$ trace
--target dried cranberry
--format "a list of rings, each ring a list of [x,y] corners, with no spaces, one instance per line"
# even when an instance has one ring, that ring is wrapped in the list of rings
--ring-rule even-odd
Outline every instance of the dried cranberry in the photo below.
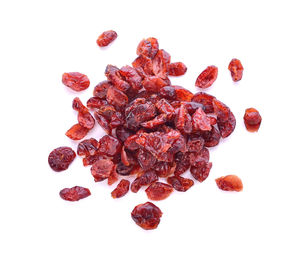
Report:
[[[244,122],[246,127],[248,131],[253,132],[258,131],[259,128],[261,124],[262,119],[258,111],[254,108],[249,108],[245,110],[244,118]]]
[[[103,181],[109,177],[115,166],[113,162],[111,160],[107,159],[99,159],[99,160],[95,162],[91,168],[91,172],[94,178],[95,182]]]
[[[70,72],[68,73],[64,73],[62,77],[62,83],[68,87],[75,91],[80,91],[84,90],[88,88],[90,84],[90,82],[87,76],[78,72]]]
[[[72,163],[76,156],[75,152],[69,147],[59,147],[55,149],[49,154],[48,161],[48,162],[50,166],[54,171],[59,172],[68,169],[69,165]]]
[[[173,191],[173,187],[170,185],[164,183],[158,182],[154,182],[156,183],[153,183],[145,190],[147,195],[150,200],[159,201],[159,200],[163,200],[170,196],[170,195]]]
[[[94,87],[93,94],[95,97],[99,97],[101,99],[105,99],[106,97],[107,92],[108,88],[112,86],[112,83],[110,81],[104,80],[106,81],[103,81],[98,84]]]
[[[128,180],[122,179],[114,190],[111,192],[111,196],[114,198],[120,198],[124,196],[129,190],[130,182]]]
[[[204,108],[203,107],[204,112],[208,114],[209,113],[213,113],[214,111],[213,105],[213,101],[215,97],[206,93],[202,92],[197,92],[192,98],[192,102],[196,102],[202,104]]]
[[[99,144],[97,140],[93,138],[92,138],[81,141],[78,145],[77,150],[77,154],[80,156],[87,156],[94,155],[96,154],[99,147]]]
[[[100,108],[100,107],[108,104],[106,100],[103,100],[98,97],[91,97],[87,102],[87,106],[88,108],[95,109]]]
[[[228,69],[231,73],[232,80],[235,82],[240,81],[242,79],[243,73],[244,68],[243,67],[240,60],[236,59],[232,59],[228,67]]]
[[[203,88],[207,88],[211,86],[217,78],[218,74],[218,68],[215,66],[208,66],[197,78],[195,85],[198,87]]]
[[[104,32],[98,37],[97,42],[97,43],[99,47],[103,47],[107,46],[117,38],[117,34],[116,32],[112,30],[109,30]]]
[[[143,39],[139,44],[136,51],[137,55],[141,55],[152,58],[157,54],[159,47],[159,46],[158,42],[156,38],[151,37],[147,39]]]
[[[218,178],[215,180],[217,185],[219,188],[220,189],[226,191],[236,191],[238,192],[243,190],[243,185],[241,179],[235,175],[229,175],[225,176]]]
[[[89,131],[89,129],[84,127],[83,126],[79,124],[76,124],[72,126],[65,134],[67,136],[71,139],[74,140],[80,140],[86,136]]]
[[[210,172],[211,166],[212,168],[212,163],[208,163],[204,161],[199,161],[196,165],[191,167],[190,171],[193,177],[200,182],[203,182],[208,176]]]
[[[187,191],[188,189],[194,185],[194,181],[190,179],[181,177],[182,176],[171,176],[173,177],[168,177],[167,182],[171,185],[172,185],[175,190],[183,192]]]
[[[78,186],[74,186],[76,187],[62,189],[59,194],[62,199],[69,201],[79,201],[79,200],[87,197],[91,195],[90,190],[86,188]]]
[[[142,228],[146,230],[150,230],[155,229],[159,225],[162,214],[161,210],[151,202],[147,202],[143,204],[141,204],[136,206],[131,213],[131,216],[135,223]]]
[[[173,62],[175,63],[170,63],[168,66],[168,74],[171,76],[180,76],[185,74],[187,70],[187,67],[181,62]]]
[[[121,152],[121,145],[120,141],[116,138],[108,135],[104,135],[99,141],[99,147],[98,151],[99,153],[104,155],[111,156],[111,157]]]
[[[155,171],[153,170],[149,170],[145,172],[144,172],[133,181],[131,185],[131,191],[135,193],[143,186],[145,186],[155,182],[158,181],[158,177]]]

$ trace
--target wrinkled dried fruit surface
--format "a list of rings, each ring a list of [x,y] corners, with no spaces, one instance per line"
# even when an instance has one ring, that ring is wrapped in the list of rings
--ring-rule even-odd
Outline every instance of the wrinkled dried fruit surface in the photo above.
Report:
[[[110,81],[104,80],[106,81],[103,81],[98,84],[94,87],[93,94],[95,97],[99,97],[101,99],[105,99],[106,97],[107,92],[108,88],[112,86],[112,83]]]
[[[116,32],[112,30],[109,30],[104,32],[98,37],[97,42],[97,43],[99,47],[103,47],[107,46],[117,38],[117,34]]]
[[[191,173],[194,178],[200,182],[203,182],[208,176],[210,172],[212,165],[212,163],[209,163],[205,161],[198,161],[195,166],[192,166],[190,170]]]
[[[168,177],[167,182],[171,185],[172,185],[175,190],[183,192],[187,191],[188,189],[194,185],[194,181],[190,179],[181,177],[182,176],[171,176],[173,177]]]
[[[153,183],[145,190],[147,195],[150,200],[159,201],[159,200],[163,200],[170,196],[170,195],[173,191],[173,187],[171,185],[159,182],[154,182],[156,183]]]
[[[182,132],[183,133],[188,134],[192,132],[192,118],[189,114],[185,106],[183,105],[182,104],[178,111],[175,118],[175,124],[176,128]]]
[[[261,124],[262,118],[258,111],[254,108],[249,108],[245,110],[244,118],[244,122],[246,127],[248,131],[253,132],[259,131],[258,130]]]
[[[95,162],[91,168],[91,172],[94,178],[95,182],[103,181],[109,177],[115,166],[113,162],[111,160],[107,159],[99,159],[99,160]]]
[[[150,38],[142,40],[139,44],[136,51],[137,55],[142,55],[147,57],[152,58],[157,54],[159,47],[159,46],[158,42],[156,38],[150,37]]]
[[[107,95],[106,96],[108,103],[110,103],[110,104],[120,108],[125,107],[128,102],[128,98],[126,94],[125,94],[121,91],[114,87],[109,87],[107,91]]]
[[[71,139],[74,140],[80,140],[86,136],[89,131],[89,129],[84,127],[78,123],[78,124],[73,125],[65,134],[67,136]]]
[[[78,92],[84,90],[88,88],[90,84],[90,82],[87,76],[78,72],[71,72],[67,73],[64,73],[62,77],[62,83],[73,90]]]
[[[121,152],[121,144],[119,140],[113,136],[105,135],[99,141],[99,147],[98,151],[99,153],[104,155],[111,156],[111,157]]]
[[[238,192],[243,190],[243,185],[241,179],[235,175],[228,175],[226,176],[225,176],[218,178],[215,180],[217,185],[219,189],[226,191],[236,191]]]
[[[87,197],[91,195],[90,189],[78,186],[74,186],[76,187],[62,189],[59,194],[62,199],[69,201],[79,201],[79,200]]]
[[[143,204],[141,204],[136,206],[131,213],[131,216],[135,223],[142,228],[146,230],[150,230],[155,229],[159,225],[162,214],[161,210],[151,202],[147,202]]]
[[[87,156],[94,155],[96,154],[99,147],[99,143],[96,139],[92,138],[81,141],[78,145],[77,150],[77,154],[80,156]]]
[[[210,87],[215,81],[217,79],[218,73],[218,68],[215,66],[208,66],[197,78],[197,79],[195,84],[197,87],[204,88],[202,89]]]
[[[210,131],[211,129],[210,119],[208,118],[206,114],[202,109],[200,106],[193,115],[192,118],[193,131],[194,130]]]
[[[204,112],[208,114],[209,113],[214,113],[213,101],[215,97],[206,93],[202,92],[198,92],[191,98],[192,102],[196,102],[202,104],[204,108],[203,107]]]
[[[157,181],[158,181],[158,177],[155,171],[153,170],[149,170],[143,173],[134,180],[131,185],[131,191],[135,193],[138,192],[141,187],[144,186],[148,185]]]
[[[236,59],[232,59],[228,67],[229,72],[230,71],[232,79],[235,82],[240,81],[242,79],[243,73],[244,68],[243,67],[240,60]]]
[[[173,62],[175,63],[170,63],[168,66],[168,74],[171,76],[180,76],[185,74],[187,70],[187,67],[181,62]]]
[[[114,198],[120,198],[124,196],[129,190],[130,182],[128,180],[122,179],[114,190],[111,192],[111,196]]]
[[[69,147],[58,147],[51,152],[48,157],[48,162],[50,166],[54,171],[59,172],[67,169],[71,163],[72,163],[76,156],[75,152]]]
[[[185,101],[190,102],[194,95],[188,90],[180,86],[173,86],[175,90],[177,100],[181,101]]]

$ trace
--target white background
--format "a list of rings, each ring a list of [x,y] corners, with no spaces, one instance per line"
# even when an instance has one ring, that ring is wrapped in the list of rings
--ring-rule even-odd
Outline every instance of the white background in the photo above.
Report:
[[[299,26],[300,22],[298,1],[153,1],[16,1],[0,0],[0,25],[1,29],[0,50],[1,169],[0,174],[0,253],[90,253],[270,253],[300,253],[299,240],[300,227],[299,190],[299,66],[300,51]],[[130,213],[136,204],[148,201],[143,190],[137,194],[130,193],[120,200],[114,200],[109,196],[112,189],[104,182],[95,184],[88,167],[84,168],[78,156],[67,171],[56,173],[48,167],[47,156],[52,149],[64,145],[76,148],[76,143],[69,140],[63,133],[76,122],[76,115],[71,106],[73,97],[78,96],[85,102],[92,94],[93,87],[104,78],[104,69],[107,64],[114,64],[120,67],[133,61],[137,44],[142,38],[157,37],[161,47],[170,53],[173,61],[183,61],[189,69],[184,77],[172,78],[173,84],[182,85],[196,92],[194,85],[197,76],[206,66],[214,64],[219,68],[218,80],[207,91],[231,107],[237,119],[236,131],[216,148],[210,149],[213,166],[209,177],[204,183],[198,183],[185,193],[174,192],[167,200],[154,203],[164,212],[158,230],[144,231],[131,220]],[[77,71],[87,74],[91,81],[90,89],[80,93],[73,92],[61,84],[61,73]],[[244,191],[240,193],[224,193],[215,186],[214,178],[228,174],[237,174],[244,182]],[[75,185],[87,186],[93,195],[76,203],[66,202],[59,198],[59,190]],[[246,107],[256,107],[264,119],[258,133],[248,133],[244,127],[242,118]],[[234,84],[227,69],[228,63],[234,56],[243,62],[245,71],[241,82]],[[97,38],[104,30],[115,29],[118,34],[117,40],[106,49],[100,49],[96,44]],[[99,138],[104,134],[98,126],[88,135]]]

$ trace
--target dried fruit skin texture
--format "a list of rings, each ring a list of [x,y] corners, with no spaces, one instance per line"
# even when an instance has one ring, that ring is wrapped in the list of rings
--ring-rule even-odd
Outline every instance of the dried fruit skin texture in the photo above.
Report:
[[[172,185],[175,190],[183,192],[187,191],[188,189],[194,185],[194,181],[190,179],[181,177],[182,176],[172,176],[167,179],[167,182],[171,185]]]
[[[71,139],[74,140],[80,140],[86,136],[89,131],[89,129],[84,127],[79,124],[76,124],[72,126],[65,134],[67,136]]]
[[[195,84],[196,86],[204,89],[209,87],[214,83],[217,78],[218,74],[218,68],[215,66],[208,66],[198,77]]]
[[[129,190],[129,188],[130,182],[128,180],[122,179],[115,189],[111,192],[111,196],[114,198],[120,198],[124,196]]]
[[[66,188],[62,190],[61,190],[59,194],[62,199],[69,201],[79,201],[79,200],[87,197],[91,195],[90,190],[86,188],[78,186],[77,186],[70,188]]]
[[[219,189],[226,191],[235,191],[239,192],[243,190],[243,185],[241,179],[235,175],[229,175],[225,176],[215,179],[217,185]]]
[[[173,187],[170,185],[164,183],[158,182],[154,182],[156,183],[153,183],[145,190],[147,195],[150,200],[158,201],[163,200],[170,196],[170,195],[173,191]]]
[[[67,73],[64,73],[62,77],[62,83],[73,90],[78,92],[84,90],[88,88],[90,84],[90,82],[87,76],[78,72],[71,72]]]
[[[97,161],[96,161],[91,168],[91,172],[94,178],[95,182],[103,181],[109,177],[115,166],[113,162],[111,160],[107,159],[101,159]]]
[[[71,163],[72,163],[76,156],[75,152],[69,147],[59,147],[55,149],[49,154],[48,161],[48,162],[50,166],[54,171],[59,172],[67,169]]]
[[[240,60],[236,59],[232,59],[228,67],[228,69],[231,73],[232,80],[235,82],[240,81],[242,79],[243,73],[244,68],[243,67]]]
[[[184,75],[187,70],[187,67],[181,62],[173,62],[175,63],[170,63],[168,66],[168,74],[171,76],[179,76]]]
[[[141,204],[136,206],[131,213],[131,216],[135,223],[142,228],[146,230],[150,230],[155,229],[159,225],[162,214],[161,210],[151,202],[147,202],[143,204]]]
[[[112,30],[109,30],[104,32],[98,37],[97,42],[97,43],[99,47],[103,47],[107,46],[117,38],[117,34],[116,32]]]
[[[249,108],[245,110],[244,118],[244,122],[246,127],[248,131],[253,132],[257,132],[260,127],[262,119],[258,111],[254,108]]]

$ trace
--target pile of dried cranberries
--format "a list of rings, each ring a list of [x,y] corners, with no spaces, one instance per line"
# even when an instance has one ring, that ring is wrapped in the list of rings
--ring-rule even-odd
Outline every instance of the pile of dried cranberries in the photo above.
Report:
[[[136,194],[143,186],[147,186],[145,191],[149,199],[156,201],[166,199],[175,190],[185,192],[194,185],[194,180],[180,176],[189,170],[194,179],[202,183],[209,175],[212,165],[209,161],[209,148],[218,145],[221,138],[226,138],[235,130],[236,120],[229,107],[213,96],[203,92],[193,93],[183,87],[171,85],[170,76],[179,76],[185,74],[187,67],[181,62],[172,63],[170,55],[164,50],[159,48],[158,40],[152,37],[141,41],[137,48],[137,58],[132,62],[132,66],[127,65],[120,69],[112,65],[107,66],[105,72],[106,79],[95,86],[92,97],[88,100],[85,106],[78,97],[74,98],[72,106],[78,113],[78,122],[65,133],[72,140],[83,140],[77,146],[77,154],[83,157],[83,166],[91,165],[91,173],[96,183],[107,179],[109,186],[122,178],[110,195],[114,198],[121,198],[130,190]],[[153,229],[158,226],[162,213],[160,209],[150,202],[135,206],[131,214],[133,220],[144,229]],[[59,172],[67,169],[77,155],[70,147],[60,147],[53,150],[48,157],[50,167],[55,171]],[[89,88],[90,82],[86,75],[77,72],[63,74],[62,83],[77,92]],[[220,189],[228,191],[241,191],[243,187],[241,180],[234,174],[216,179],[216,184]],[[60,190],[60,196],[64,199],[70,201],[77,201],[90,195],[89,189],[76,186]],[[197,77],[196,86],[203,88],[211,86],[218,76],[218,67],[210,66]],[[244,118],[246,126],[253,130],[259,128],[261,118],[257,110],[251,108],[246,111]],[[238,81],[242,79],[243,67],[238,59],[233,59],[228,66],[233,80]],[[97,44],[101,47],[106,46],[118,37],[115,31],[107,31],[98,37]],[[96,122],[108,133],[99,140],[93,138],[83,139],[94,126]],[[135,180],[131,184],[124,176],[135,176]],[[165,183],[160,181],[165,178]]]

